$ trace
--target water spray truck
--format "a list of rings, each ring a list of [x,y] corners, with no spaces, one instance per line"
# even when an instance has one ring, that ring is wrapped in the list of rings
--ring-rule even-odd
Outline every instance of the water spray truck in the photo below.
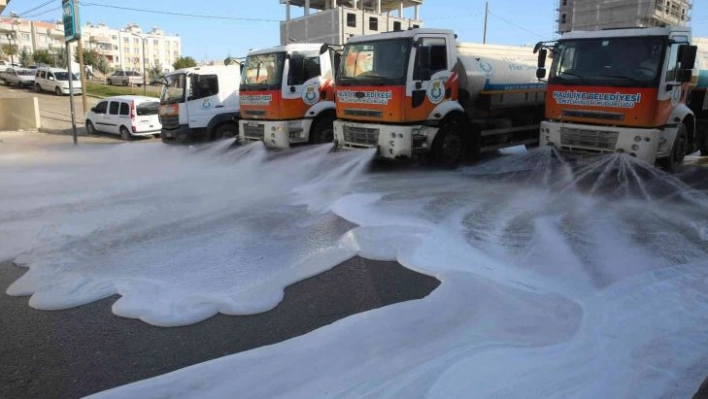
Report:
[[[167,74],[164,79],[160,100],[159,115],[162,126],[161,135],[162,141],[167,143],[182,142],[190,142],[196,140],[214,140],[224,137],[234,137],[238,135],[239,99],[240,65],[230,65],[228,66],[206,66],[181,69]]]
[[[378,148],[378,157],[389,159],[406,159],[430,152],[438,163],[456,165],[468,156],[512,146],[538,144],[538,128],[542,119],[546,85],[535,77],[536,59],[530,47],[519,47],[456,43],[456,35],[450,30],[420,28],[411,30],[350,38],[343,51],[342,60],[335,87],[337,118],[334,125],[336,147],[344,149]]]
[[[548,74],[548,87],[546,103],[546,119],[540,126],[540,144],[551,146],[562,152],[583,154],[622,152],[652,164],[658,164],[672,172],[677,170],[683,162],[685,155],[700,149],[704,155],[708,152],[708,120],[706,90],[708,86],[708,59],[699,56],[702,70],[695,70],[698,48],[692,44],[691,30],[687,27],[660,27],[617,29],[587,32],[579,31],[566,33],[558,41],[538,43],[533,51],[538,53],[538,78],[543,79]],[[545,65],[549,50],[554,55],[549,75]]]
[[[247,57],[244,70],[242,75],[240,104],[242,118],[240,122],[240,138],[243,143],[258,141],[263,141],[268,148],[288,148],[292,145],[333,142],[333,123],[336,117],[333,89],[333,73],[341,55],[333,48],[325,44],[289,44],[284,46],[250,52]]]

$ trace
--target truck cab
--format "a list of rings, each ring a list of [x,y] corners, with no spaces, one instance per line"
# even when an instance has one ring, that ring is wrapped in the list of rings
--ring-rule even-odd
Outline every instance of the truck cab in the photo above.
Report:
[[[334,125],[336,146],[342,149],[376,148],[380,159],[410,159],[429,152],[437,163],[455,165],[482,151],[492,151],[509,146],[538,143],[537,133],[543,107],[545,84],[539,84],[535,76],[536,60],[531,48],[457,43],[455,33],[450,30],[419,28],[406,31],[354,37],[345,45],[335,87],[337,119]]]
[[[240,68],[237,64],[228,66],[210,66],[187,68],[178,70],[165,75],[160,100],[159,112],[160,122],[162,126],[161,133],[162,140],[167,143],[182,142],[189,142],[197,140],[211,140],[238,135],[238,126],[236,122],[240,116],[239,94],[240,74]]]
[[[660,27],[656,28],[633,28],[587,32],[568,32],[556,42],[538,44],[536,49],[539,53],[539,78],[545,77],[546,48],[552,52],[553,60],[548,78],[546,120],[540,125],[540,144],[554,147],[562,152],[581,153],[603,153],[622,152],[652,164],[656,163],[673,172],[681,165],[686,154],[696,150],[697,129],[695,112],[686,104],[695,83],[693,70],[696,58],[696,47],[691,45],[691,30],[687,27]]]
[[[241,142],[263,141],[268,148],[288,148],[292,145],[309,143],[313,144],[333,141],[333,123],[336,116],[333,89],[333,72],[339,59],[339,53],[325,44],[291,44],[284,46],[249,52],[242,72],[240,104],[242,118],[239,123],[240,136]]]

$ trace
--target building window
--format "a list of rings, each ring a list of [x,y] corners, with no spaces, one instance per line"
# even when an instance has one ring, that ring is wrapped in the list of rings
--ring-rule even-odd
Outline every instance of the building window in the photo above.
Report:
[[[30,39],[30,35],[27,33],[22,33],[21,35],[21,39],[24,41],[29,41]]]
[[[378,18],[374,17],[370,17],[369,20],[369,29],[373,31],[378,31]]]
[[[115,61],[116,63],[119,62],[119,56],[115,56]]]
[[[128,44],[130,43],[130,39],[128,37],[124,37],[124,43]]]
[[[393,25],[393,30],[396,31],[401,31],[402,29],[402,25],[400,21],[395,21]]]
[[[565,24],[566,22],[566,15],[565,13],[561,15],[561,24]]]
[[[562,2],[562,6],[567,6],[567,0],[563,0]]]
[[[40,35],[38,36],[39,38],[39,42],[42,43],[47,43],[47,36],[45,35]]]
[[[352,13],[347,13],[347,26],[350,27],[356,27],[356,14]]]
[[[153,45],[158,46],[159,44],[159,40],[155,39],[153,41]]]
[[[134,44],[137,44],[135,45],[139,44],[139,40],[138,38],[134,38],[133,40]]]
[[[118,37],[116,35],[112,35],[111,38],[113,40],[118,40]]]

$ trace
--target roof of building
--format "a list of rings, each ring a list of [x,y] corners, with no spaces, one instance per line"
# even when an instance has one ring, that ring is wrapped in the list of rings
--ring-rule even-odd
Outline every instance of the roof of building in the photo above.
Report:
[[[399,9],[401,2],[405,8],[423,4],[424,0],[381,0],[381,11],[385,12]],[[310,7],[314,9],[322,10],[326,8],[326,4],[330,0],[310,0]],[[363,2],[364,7],[375,8],[377,0],[358,0],[360,6]],[[337,0],[337,4],[352,7],[354,7],[354,0]],[[305,6],[306,0],[290,0],[291,5],[303,7]],[[280,4],[286,4],[286,0],[280,0]]]

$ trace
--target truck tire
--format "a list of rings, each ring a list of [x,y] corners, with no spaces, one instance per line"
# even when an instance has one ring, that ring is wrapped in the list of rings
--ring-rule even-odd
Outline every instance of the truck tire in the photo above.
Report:
[[[678,126],[677,133],[669,157],[659,160],[659,165],[669,173],[676,173],[680,170],[685,158],[688,146],[688,135],[686,126],[681,122]]]
[[[108,79],[107,81],[107,85],[113,85],[113,83],[111,79]]]
[[[309,142],[312,144],[333,143],[334,139],[334,129],[333,125],[335,118],[331,117],[323,117],[315,122],[311,128],[309,138]]]
[[[438,164],[442,166],[453,168],[459,165],[464,159],[467,153],[468,147],[468,141],[464,131],[464,122],[461,118],[457,117],[443,122],[436,136],[432,146],[432,150],[433,160]]]
[[[214,130],[212,134],[212,140],[218,140],[222,138],[235,137],[238,135],[238,126],[232,123],[222,123],[221,125],[217,126]]]

